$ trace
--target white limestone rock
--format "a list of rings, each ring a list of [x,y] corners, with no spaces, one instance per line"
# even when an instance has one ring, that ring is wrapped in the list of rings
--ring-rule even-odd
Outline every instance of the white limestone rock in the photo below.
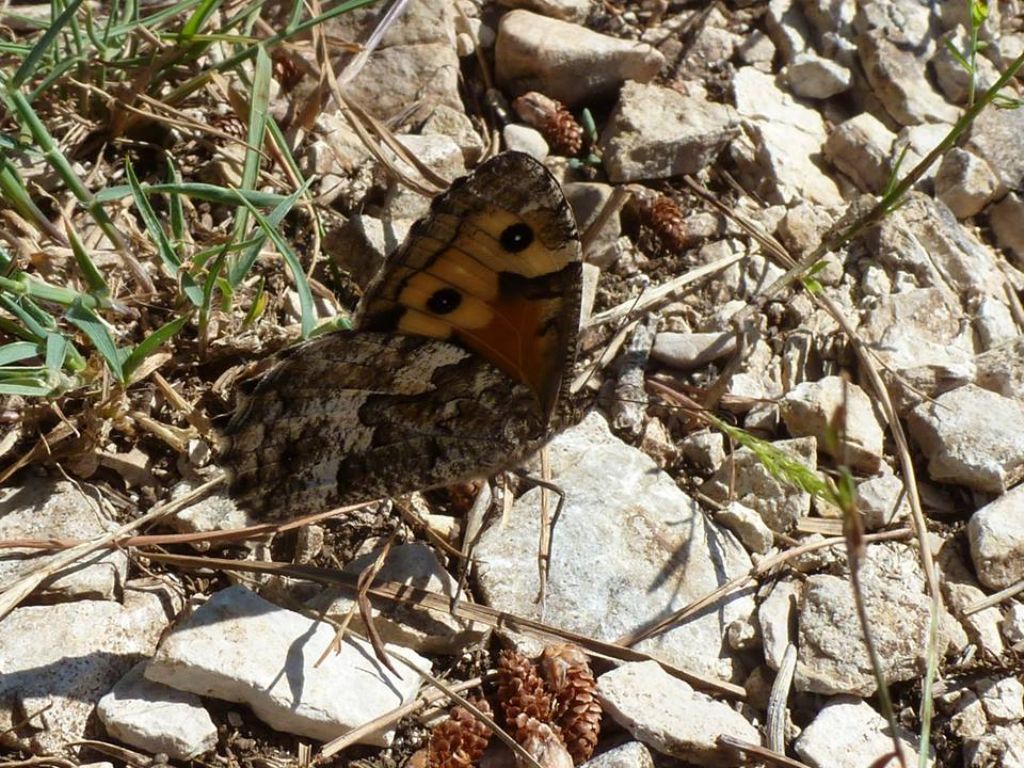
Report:
[[[654,661],[626,664],[601,676],[598,681],[598,695],[604,710],[610,717],[651,748],[675,758],[699,766],[740,766],[742,761],[736,753],[721,749],[716,742],[718,736],[727,735],[742,741],[760,744],[760,734],[750,723],[731,707],[695,691],[685,682],[669,675]]]
[[[198,696],[146,680],[144,676],[145,662],[140,662],[128,672],[98,704],[96,712],[110,736],[153,755],[162,753],[173,759],[187,761],[214,748],[218,739],[217,729]]]
[[[503,16],[499,25],[495,53],[495,72],[498,83],[510,96],[517,96],[529,91],[538,91],[573,108],[586,105],[597,99],[613,96],[628,79],[647,83],[659,72],[665,62],[663,55],[649,45],[602,35],[579,25],[543,16],[524,10],[514,10]]]
[[[381,665],[369,643],[348,636],[343,642],[339,653],[327,652],[336,636],[333,627],[272,604],[240,585],[219,591],[167,636],[145,671],[147,679],[193,693],[248,704],[260,719],[278,730],[324,741],[337,737],[414,698],[421,678],[406,665],[429,671],[429,662],[413,651],[385,644],[385,651],[394,656],[397,675]],[[387,747],[393,735],[392,728],[367,735],[365,743]]]
[[[507,519],[493,521],[480,537],[474,553],[481,596],[489,606],[603,640],[615,640],[684,605],[750,568],[750,557],[731,533],[714,524],[652,459],[611,434],[604,416],[594,411],[578,425],[555,437],[547,446],[554,482],[566,492],[565,502],[552,534],[552,551],[544,605],[538,604],[537,546],[540,521],[540,489],[532,489],[517,499]],[[753,614],[754,604],[750,591],[738,591],[723,600],[715,608],[635,646],[670,663],[719,678],[739,681],[746,672],[741,660],[722,638],[722,626]],[[518,636],[511,639],[531,654],[539,648]]]

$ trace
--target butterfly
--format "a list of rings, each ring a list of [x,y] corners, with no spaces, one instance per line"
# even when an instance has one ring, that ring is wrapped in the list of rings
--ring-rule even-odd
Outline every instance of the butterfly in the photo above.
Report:
[[[557,181],[541,163],[523,153],[507,152],[484,163],[434,200],[427,216],[416,223],[367,288],[354,317],[353,329],[322,335],[284,352],[264,377],[243,383],[235,412],[222,434],[219,464],[228,472],[231,494],[258,519],[284,519],[349,504],[486,477],[518,465],[560,429],[579,418],[568,394],[567,378],[574,366],[581,307],[581,246],[574,216]]]

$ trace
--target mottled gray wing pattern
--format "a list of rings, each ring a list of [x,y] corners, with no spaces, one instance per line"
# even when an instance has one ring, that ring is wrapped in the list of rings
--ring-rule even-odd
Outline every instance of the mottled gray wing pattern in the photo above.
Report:
[[[292,518],[337,506],[448,484],[501,471],[515,465],[545,442],[548,426],[530,390],[498,370],[480,356],[454,344],[430,338],[369,332],[339,332],[322,336],[287,351],[265,377],[244,384],[236,412],[224,431],[220,462],[229,474],[231,494],[260,519]]]

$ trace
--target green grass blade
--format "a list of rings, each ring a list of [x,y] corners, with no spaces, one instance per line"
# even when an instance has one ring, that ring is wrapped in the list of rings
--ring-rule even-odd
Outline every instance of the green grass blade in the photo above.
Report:
[[[201,350],[205,348],[210,310],[217,285],[221,274],[225,267],[229,250],[230,243],[225,243],[220,249],[207,273],[207,277],[203,287],[203,298],[199,308],[198,334]]]
[[[307,190],[312,180],[307,180],[304,185],[287,198],[283,199],[281,203],[265,218],[275,232],[285,217],[292,209],[299,199]],[[239,282],[249,272],[256,261],[266,241],[266,234],[254,238],[243,253],[235,260],[240,274]]]
[[[168,192],[167,197],[170,224],[172,234],[179,247],[184,243],[187,230],[187,226],[181,194],[177,192]],[[167,161],[170,184],[181,184],[181,175],[170,154]]]
[[[85,208],[96,223],[118,251],[123,262],[142,289],[151,294],[155,290],[149,277],[128,249],[125,240],[105,210],[78,177],[73,167],[57,145],[23,93],[19,90],[7,90],[7,97],[21,124],[31,132],[33,139],[42,151],[44,156],[57,173],[68,189]]]
[[[16,270],[14,278],[0,277],[0,290],[6,291],[13,296],[31,298],[68,307],[77,300],[81,300],[87,306],[94,309],[102,305],[96,297],[81,294],[71,289],[55,286]]]
[[[6,328],[14,333],[20,338],[39,343],[43,341],[49,332],[56,327],[55,321],[50,317],[48,323],[37,317],[37,313],[29,310],[35,307],[28,299],[17,301],[0,292],[0,305],[16,318],[21,324],[9,320],[10,325],[5,324]],[[15,327],[18,331],[12,331]]]
[[[340,315],[335,317],[329,318],[315,327],[309,337],[311,338],[341,330],[351,330],[352,326],[349,318]]]
[[[53,225],[45,214],[38,208],[15,167],[4,157],[0,154],[0,196],[21,216],[34,224],[41,230],[58,241],[63,239],[60,230]]]
[[[122,362],[123,354],[117,347],[104,321],[91,310],[79,303],[75,303],[67,313],[65,318],[85,334],[102,357],[108,368],[119,382],[124,383],[125,379]]]
[[[249,108],[247,136],[247,146],[240,185],[242,189],[254,189],[258,185],[260,165],[263,159],[262,149],[268,120],[268,107],[272,69],[270,59],[262,45],[257,51],[251,101]],[[227,273],[229,282],[236,288],[249,270],[240,267],[239,260],[232,260]],[[248,218],[245,210],[239,209],[235,224],[234,232],[237,240],[248,230]]]
[[[100,297],[105,298],[110,296],[109,287],[103,275],[96,266],[85,248],[73,226],[68,224],[65,228],[66,237],[70,245],[77,264],[84,280],[90,291]]]
[[[193,182],[168,184],[140,184],[143,191],[146,195],[179,193],[190,198],[223,205],[237,205],[240,193],[252,205],[262,208],[272,208],[285,199],[283,195],[252,190],[235,190],[217,185]],[[105,188],[97,193],[94,199],[100,203],[108,203],[118,201],[131,196],[133,190],[127,185],[119,185]]]
[[[302,338],[307,338],[313,329],[315,322],[312,294],[304,271],[298,257],[278,231],[276,226],[268,218],[263,216],[256,208],[250,206],[249,210],[265,233],[270,239],[284,259],[291,273],[299,296],[301,315]],[[296,194],[304,190],[300,189]]]
[[[68,340],[62,335],[58,333],[51,333],[47,336],[46,345],[45,363],[46,367],[52,371],[58,371],[64,366],[64,362],[67,356],[69,344]]]
[[[80,22],[77,14],[72,14],[68,19],[66,36],[72,47],[71,51],[58,45],[55,49],[56,60],[59,61],[69,58],[77,58],[84,62],[87,49],[82,31]],[[84,70],[79,73],[83,78],[88,77],[88,73]],[[60,0],[60,5],[63,5],[63,0]]]
[[[216,10],[221,4],[221,0],[202,0],[185,23],[178,34],[178,40],[181,45],[187,45],[192,43],[195,36],[200,32],[207,20]]]
[[[0,369],[0,394],[30,397],[52,397],[74,386],[74,380],[42,367],[25,368]]]
[[[161,346],[175,336],[191,319],[191,312],[165,324],[143,339],[126,357],[123,363],[123,372],[126,379],[130,379],[132,374],[144,360]]]
[[[263,277],[260,277],[254,296],[242,324],[243,327],[249,327],[257,321],[265,311],[268,301],[265,291],[265,281]]]
[[[83,62],[83,57],[75,56],[71,56],[57,61],[47,72],[45,77],[35,85],[35,86],[29,93],[29,101],[33,103],[39,98],[40,94],[53,87],[54,83],[63,80],[69,70],[80,66]]]
[[[28,341],[19,341],[0,346],[0,366],[7,366],[13,363],[39,356],[39,345]]]
[[[140,214],[151,239],[157,247],[158,255],[170,275],[177,277],[180,267],[180,261],[177,253],[165,233],[161,222],[149,201],[139,182],[130,159],[125,158],[125,166],[126,174],[135,204]]]
[[[65,9],[53,22],[35,45],[19,67],[8,84],[9,89],[17,90],[34,75],[41,61],[62,31],[64,26],[73,18],[83,0],[72,0]]]

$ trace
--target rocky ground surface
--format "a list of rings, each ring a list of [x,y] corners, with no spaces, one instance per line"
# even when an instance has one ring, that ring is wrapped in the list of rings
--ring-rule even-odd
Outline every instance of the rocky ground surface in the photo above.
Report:
[[[409,706],[430,687],[421,672],[455,683],[491,673],[499,645],[533,657],[560,637],[522,621],[497,624],[491,608],[570,634],[591,653],[591,672],[569,663],[578,696],[596,696],[577,737],[596,744],[593,766],[746,765],[757,761],[728,745],[765,746],[813,768],[881,766],[896,742],[910,755],[926,727],[932,765],[1024,766],[1024,604],[1015,597],[1024,575],[1024,110],[986,107],[877,225],[817,257],[814,251],[942,143],[966,109],[1024,53],[1024,4],[994,1],[982,26],[974,87],[956,53],[971,46],[967,2],[776,0],[759,4],[599,3],[588,0],[412,1],[359,69],[343,69],[346,93],[436,173],[451,180],[499,145],[543,157],[562,182],[586,236],[590,314],[578,368],[599,407],[548,445],[552,480],[564,492],[541,602],[537,562],[541,488],[466,488],[398,501],[454,546],[473,538],[475,564],[461,593],[459,561],[387,506],[211,554],[363,571],[388,536],[398,538],[376,580],[442,595],[439,612],[375,603],[373,623],[393,667],[382,666],[370,644],[351,635],[328,654],[335,628],[317,615],[352,616],[352,593],[266,573],[244,576],[173,567],[123,549],[94,553],[50,579],[0,621],[0,744],[11,754],[134,764],[260,765],[298,761],[314,746],[354,731],[356,744],[329,758],[386,766],[420,760],[448,700],[426,709]],[[60,463],[34,462],[0,490],[0,541],[90,540],[211,475],[209,445],[162,394],[140,387],[131,408],[180,430],[180,452],[105,433],[92,450]],[[335,293],[318,298],[322,317],[342,312],[430,201],[391,178],[337,106],[330,102],[294,145],[327,216],[321,272],[341,275]],[[218,343],[238,359],[284,345],[297,301],[279,269],[267,268],[271,307],[259,331]],[[173,516],[177,532],[206,532],[252,522],[216,496]],[[644,390],[654,379],[696,400],[762,443],[724,434]],[[856,513],[828,504],[786,459],[836,479],[845,466],[857,487]],[[331,41],[366,41],[379,16],[373,7],[340,16],[325,27]],[[229,185],[238,173],[236,146],[225,142],[199,162],[198,177]],[[857,613],[864,608],[899,730],[889,732]],[[9,548],[0,559],[0,583],[11,584],[53,555]],[[186,392],[209,388],[207,416],[229,408],[226,363]],[[289,126],[308,81],[278,89],[270,110]],[[816,262],[808,282],[773,287],[789,268],[784,254]],[[935,654],[930,729],[921,720],[932,626]],[[483,607],[458,619],[443,610],[456,594]],[[483,764],[507,764],[509,748],[492,739]],[[8,464],[33,430],[25,425],[0,455]],[[577,122],[586,108],[597,123],[593,138]],[[1007,101],[1024,93],[1018,78],[1002,90]],[[860,544],[853,590],[849,541]],[[505,506],[504,515],[483,515],[493,497]],[[541,722],[538,732],[559,744],[558,729]]]

